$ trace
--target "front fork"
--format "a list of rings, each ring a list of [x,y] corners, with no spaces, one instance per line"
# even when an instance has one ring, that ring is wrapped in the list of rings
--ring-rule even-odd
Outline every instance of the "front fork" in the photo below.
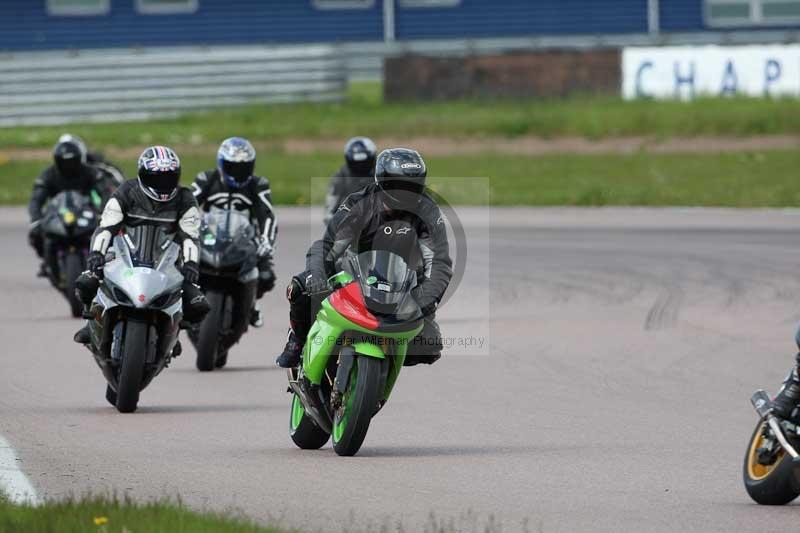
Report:
[[[800,464],[800,455],[791,443],[787,439],[782,422],[773,413],[772,402],[768,394],[762,390],[758,390],[751,398],[751,403],[766,425],[765,432],[769,429],[780,446],[787,454],[791,456],[793,463],[796,465]],[[773,449],[767,450],[759,451],[759,463],[763,460],[770,464],[769,459],[775,455]],[[800,435],[800,428],[791,423],[794,433]],[[787,422],[783,422],[783,424],[790,424]]]
[[[289,391],[298,395],[305,410],[318,426],[329,433],[332,431],[332,424],[334,412],[341,407],[343,397],[349,386],[353,365],[357,357],[372,357],[381,359],[385,361],[385,355],[381,347],[371,343],[361,342],[353,345],[344,347],[339,351],[337,363],[337,370],[331,386],[331,392],[328,400],[325,396],[322,386],[313,384],[305,375],[302,366],[286,369],[289,382]],[[383,364],[382,380],[385,384],[389,364]],[[381,407],[386,402],[382,401]]]

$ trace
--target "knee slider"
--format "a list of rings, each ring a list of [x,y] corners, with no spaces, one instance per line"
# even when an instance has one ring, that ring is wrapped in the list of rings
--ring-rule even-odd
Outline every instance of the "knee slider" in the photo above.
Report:
[[[305,287],[303,282],[298,276],[294,276],[286,289],[286,297],[289,302],[294,303],[298,301],[303,295],[305,291]]]

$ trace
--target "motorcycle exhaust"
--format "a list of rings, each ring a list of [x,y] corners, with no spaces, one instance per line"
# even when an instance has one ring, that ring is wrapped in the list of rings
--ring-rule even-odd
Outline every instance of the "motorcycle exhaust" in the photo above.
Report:
[[[786,438],[778,420],[772,413],[772,402],[768,394],[762,390],[757,390],[751,398],[751,403],[761,418],[768,424],[782,448],[791,456],[795,464],[800,463],[800,455]]]
[[[288,369],[287,373],[289,377],[289,387],[293,393],[297,394],[307,413],[317,425],[319,427],[330,434],[332,430],[331,417],[324,411],[323,400],[319,396],[319,391],[310,390],[304,386],[306,382],[301,382],[298,375],[295,374],[296,369]]]

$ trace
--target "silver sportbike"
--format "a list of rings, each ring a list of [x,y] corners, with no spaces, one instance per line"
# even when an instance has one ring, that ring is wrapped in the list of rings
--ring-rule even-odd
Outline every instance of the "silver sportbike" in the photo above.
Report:
[[[91,340],[89,346],[107,381],[106,399],[121,412],[128,413],[136,410],[140,393],[169,363],[175,352],[182,316],[182,292],[183,276],[175,265],[181,251],[171,236],[155,226],[127,227],[122,235],[116,236],[109,251],[113,256],[104,266],[104,278],[87,314],[90,326]]]

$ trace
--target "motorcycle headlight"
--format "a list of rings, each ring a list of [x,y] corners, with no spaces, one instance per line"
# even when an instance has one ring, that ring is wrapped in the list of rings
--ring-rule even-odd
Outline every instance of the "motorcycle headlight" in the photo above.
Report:
[[[166,306],[170,301],[171,293],[165,293],[152,300],[150,306],[157,308],[162,308]]]
[[[132,305],[132,300],[120,289],[114,286],[113,290],[113,294],[118,303],[126,305]]]

